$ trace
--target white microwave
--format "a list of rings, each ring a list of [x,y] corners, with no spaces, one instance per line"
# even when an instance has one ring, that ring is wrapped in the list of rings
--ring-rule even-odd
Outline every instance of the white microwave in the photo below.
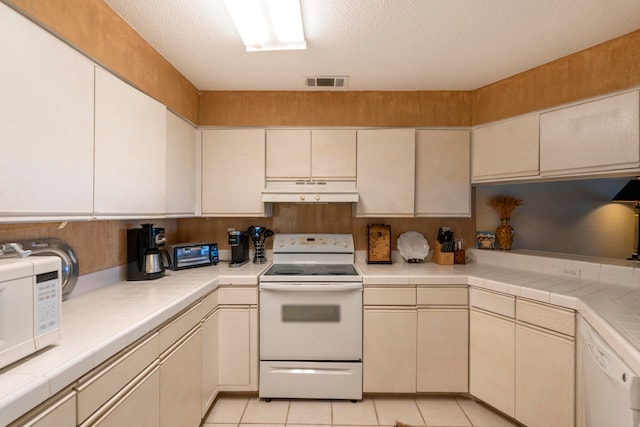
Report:
[[[25,258],[10,258],[0,259],[0,369],[59,341],[60,333],[62,299],[61,284],[61,261],[59,257],[51,256],[32,256]]]

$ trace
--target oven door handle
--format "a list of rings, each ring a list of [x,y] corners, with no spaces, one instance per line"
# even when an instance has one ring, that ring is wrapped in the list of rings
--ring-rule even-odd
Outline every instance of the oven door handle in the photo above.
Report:
[[[362,291],[362,283],[336,284],[286,284],[264,283],[260,283],[259,288],[261,290],[268,290],[280,292],[339,292]]]

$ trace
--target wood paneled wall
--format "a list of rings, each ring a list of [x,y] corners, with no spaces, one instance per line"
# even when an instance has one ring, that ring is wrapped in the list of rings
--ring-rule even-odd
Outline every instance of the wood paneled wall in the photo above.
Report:
[[[102,0],[6,0],[7,3],[32,19],[114,73],[167,106],[181,116],[194,123],[198,120],[198,90],[139,35]]]
[[[350,233],[354,235],[356,250],[367,250],[367,224],[390,224],[392,233],[392,249],[396,250],[396,239],[402,232],[412,230],[423,232],[432,247],[439,227],[448,226],[453,229],[457,238],[463,238],[466,246],[472,245],[475,240],[475,214],[470,218],[357,218],[352,216],[352,205],[348,203],[316,204],[279,203],[273,205],[273,216],[269,218],[194,218],[178,220],[178,241],[204,241],[217,242],[221,249],[230,249],[227,240],[227,228],[246,230],[251,224],[271,228],[277,233]],[[269,239],[266,248],[272,248],[273,240]]]
[[[126,230],[130,228],[137,228],[144,223],[151,223],[158,227],[165,227],[168,241],[177,241],[177,220],[173,219],[161,220],[115,220],[83,221],[64,223],[57,222],[14,224],[0,224],[0,243],[20,240],[46,238],[56,238],[64,241],[70,245],[77,254],[81,274],[98,271],[126,263]]]
[[[356,92],[334,91],[292,91],[288,92],[266,91],[203,91],[200,98],[199,122],[200,126],[412,126],[469,126],[471,122],[471,92],[465,91],[360,91]]]
[[[640,85],[640,29],[628,34],[513,76],[473,91],[472,124],[477,125],[555,106]]]

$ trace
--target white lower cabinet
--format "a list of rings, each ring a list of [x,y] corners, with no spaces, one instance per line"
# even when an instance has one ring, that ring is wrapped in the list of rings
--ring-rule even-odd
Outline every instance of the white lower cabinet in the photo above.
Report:
[[[417,313],[415,308],[365,308],[364,313],[363,360],[363,393],[416,393],[416,328]]]
[[[416,287],[409,287],[393,286],[391,287],[365,287],[363,297],[364,306],[363,337],[363,392],[382,393],[416,393],[416,334],[417,328]]]
[[[219,334],[218,370],[220,391],[258,391],[258,326],[257,303],[257,290],[255,286],[249,287],[232,286],[219,288],[219,306],[218,310]]]
[[[470,386],[469,390],[471,394],[484,402],[508,415],[514,417],[515,411],[515,325],[512,319],[479,311],[472,308],[470,312],[470,359],[469,364]]]
[[[60,397],[52,398],[53,401],[33,410],[19,419],[9,425],[9,427],[76,427],[76,394],[73,390],[69,392],[62,392]]]
[[[199,325],[161,356],[160,361],[160,427],[195,427],[199,425],[202,417],[201,403],[202,385],[202,334]]]
[[[574,425],[575,415],[575,311],[547,304],[488,291],[471,288],[470,334],[470,394],[530,427],[570,427]]]
[[[468,287],[464,286],[417,286],[417,303],[418,307],[417,316],[417,392],[435,392],[468,393],[469,332]]]
[[[204,418],[204,416],[215,399],[218,391],[219,377],[218,371],[219,367],[218,361],[219,321],[219,313],[217,309],[217,291],[215,291],[203,300],[203,312],[209,314],[206,314],[202,324],[202,391],[201,414]]]
[[[515,389],[516,403],[515,418],[529,427],[569,427],[574,426],[575,411],[575,313],[571,310],[567,310],[540,303],[518,299],[516,306],[516,318],[518,322],[516,326],[515,371]]]
[[[104,407],[105,411],[96,414],[79,426],[84,427],[92,426],[107,427],[137,426],[144,427],[156,427],[160,425],[160,408],[159,391],[160,375],[158,365],[153,365],[141,374],[139,379],[133,381],[130,388],[126,388]]]

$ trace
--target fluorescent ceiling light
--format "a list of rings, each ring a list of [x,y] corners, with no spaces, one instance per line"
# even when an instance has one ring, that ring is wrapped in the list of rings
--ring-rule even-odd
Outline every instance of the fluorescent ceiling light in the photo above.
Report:
[[[287,50],[306,49],[306,42],[304,38],[300,5],[299,0],[224,0],[224,4],[232,20],[246,47],[246,51]]]

